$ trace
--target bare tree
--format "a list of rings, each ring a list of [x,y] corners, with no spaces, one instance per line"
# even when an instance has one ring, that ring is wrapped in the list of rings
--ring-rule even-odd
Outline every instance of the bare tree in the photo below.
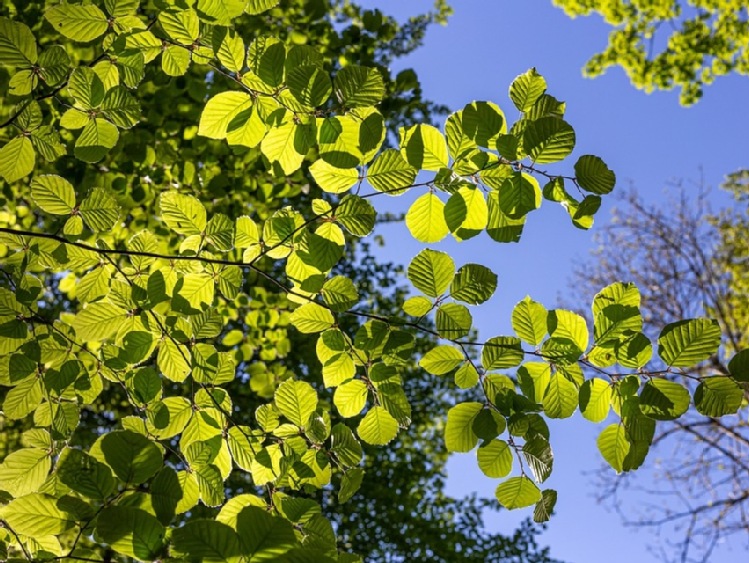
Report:
[[[727,358],[749,345],[749,220],[747,213],[749,172],[729,175],[729,186],[736,196],[736,207],[713,213],[710,192],[701,181],[696,185],[678,183],[668,188],[675,196],[668,205],[649,206],[632,187],[624,193],[610,223],[598,232],[598,248],[590,259],[577,265],[572,278],[573,302],[585,297],[589,303],[595,291],[617,280],[635,282],[642,294],[642,314],[646,326],[658,326],[680,319],[707,315],[717,319],[725,336],[720,355],[711,359],[709,368],[727,373]],[[635,475],[614,476],[609,469],[599,471],[599,497],[619,512],[627,525],[649,528],[658,535],[653,549],[663,561],[708,561],[716,546],[730,536],[749,545],[749,408],[745,405],[736,415],[719,420],[703,416],[693,409],[679,419],[660,426],[646,465]]]

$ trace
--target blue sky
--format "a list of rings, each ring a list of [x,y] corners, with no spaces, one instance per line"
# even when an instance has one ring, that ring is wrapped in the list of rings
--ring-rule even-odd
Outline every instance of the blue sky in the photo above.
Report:
[[[567,102],[567,119],[577,131],[577,147],[567,167],[581,154],[599,154],[616,173],[620,189],[632,182],[648,201],[667,204],[669,180],[704,178],[709,185],[718,186],[726,174],[749,164],[747,150],[749,78],[725,77],[707,89],[705,99],[692,108],[679,107],[677,91],[647,95],[631,87],[623,72],[617,69],[596,80],[583,79],[581,69],[588,58],[606,43],[608,29],[597,17],[570,20],[548,0],[473,0],[454,3],[455,14],[446,28],[431,28],[423,48],[395,66],[395,70],[411,66],[418,71],[426,96],[457,110],[475,99],[498,102],[512,122],[517,115],[506,94],[512,78],[533,66],[547,79],[550,94]],[[572,264],[584,258],[593,246],[593,232],[574,229],[562,209],[545,201],[541,210],[531,214],[520,245],[498,245],[484,235],[459,244],[450,241],[435,246],[454,254],[457,264],[476,261],[492,268],[499,276],[499,288],[493,300],[472,312],[482,338],[509,333],[512,306],[527,294],[553,308],[567,287]],[[585,475],[601,466],[594,440],[601,429],[576,416],[552,426],[552,444],[555,449],[555,471],[547,484],[561,493],[556,513],[541,541],[551,546],[553,555],[572,563],[654,562],[661,560],[647,552],[647,543],[659,540],[642,530],[623,527],[618,516],[596,503],[590,477]],[[448,491],[459,496],[473,491],[491,498],[498,481],[484,477],[476,466],[475,454],[455,455],[449,465]],[[422,245],[410,238],[403,225],[380,229],[387,240],[383,256],[406,265]],[[375,2],[366,0],[359,3],[402,17],[428,9],[432,2],[421,0]],[[509,532],[527,513],[502,513],[489,519],[491,529]],[[733,561],[745,548],[729,541],[710,558],[714,562]],[[609,197],[596,219],[599,225],[607,220],[615,198]],[[404,211],[409,202],[401,198],[388,200],[392,210]],[[725,204],[729,200],[716,192],[716,204]]]

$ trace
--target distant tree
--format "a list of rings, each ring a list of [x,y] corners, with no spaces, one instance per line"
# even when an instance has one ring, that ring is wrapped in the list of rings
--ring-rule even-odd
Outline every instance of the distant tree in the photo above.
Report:
[[[721,348],[702,369],[729,373],[728,361],[737,351],[749,347],[749,279],[746,268],[749,253],[749,214],[746,171],[730,175],[724,187],[735,192],[737,207],[716,213],[711,210],[710,193],[701,181],[695,186],[681,183],[668,189],[677,195],[665,206],[648,205],[633,189],[623,194],[610,222],[597,232],[598,247],[590,258],[577,265],[571,284],[573,302],[592,295],[604,279],[630,280],[643,290],[642,312],[647,325],[708,314],[718,321],[723,335]],[[659,538],[654,547],[663,561],[709,561],[713,548],[730,535],[749,546],[749,395],[745,389],[741,408],[734,415],[715,419],[691,410],[678,419],[661,425],[653,441],[653,449],[647,465],[640,473],[615,476],[602,469],[600,497],[618,511],[627,524],[655,529]],[[693,389],[697,383],[674,373],[675,379]],[[629,497],[633,489],[648,493]]]
[[[552,0],[571,17],[599,14],[612,29],[606,49],[592,57],[585,67],[586,75],[593,77],[603,74],[610,66],[621,66],[635,86],[647,92],[659,89],[681,88],[680,101],[685,105],[692,105],[702,96],[704,86],[712,83],[716,78],[731,73],[749,75],[749,5],[742,0]]]

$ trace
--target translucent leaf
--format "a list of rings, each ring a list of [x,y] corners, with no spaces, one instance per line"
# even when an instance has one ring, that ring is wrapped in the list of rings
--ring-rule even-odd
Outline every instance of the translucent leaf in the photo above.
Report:
[[[571,416],[577,408],[579,400],[578,390],[575,385],[560,373],[556,373],[551,376],[551,379],[543,400],[544,410],[546,414],[549,418],[567,418]]]
[[[541,491],[528,477],[522,476],[520,477],[513,477],[502,483],[497,488],[495,494],[500,504],[504,507],[510,510],[530,506],[541,500]]]
[[[368,393],[368,388],[364,382],[357,380],[353,380],[339,386],[336,390],[334,396],[334,403],[339,412],[342,417],[347,418],[353,417],[359,415],[365,406]]]
[[[540,188],[535,178],[526,174],[516,173],[504,180],[499,189],[498,202],[500,210],[510,219],[518,219],[522,218],[530,212],[540,207],[542,197]]]
[[[598,423],[606,419],[609,412],[612,395],[610,386],[603,379],[597,378],[592,378],[585,381],[581,386],[579,392],[579,405],[582,416],[591,422]]]
[[[69,487],[74,491],[92,499],[101,500],[107,499],[114,489],[116,482],[109,467],[86,453],[77,449],[65,448],[61,454],[57,464],[56,472],[60,482]]]
[[[34,493],[19,498],[12,501],[4,507],[2,512],[3,518],[13,529],[17,533],[33,537],[49,535],[59,535],[72,528],[75,522],[75,517],[65,509],[63,501],[42,494]]]
[[[294,311],[291,316],[291,322],[297,330],[303,333],[310,333],[321,332],[335,326],[335,319],[329,310],[315,303],[307,303]]]
[[[444,209],[445,222],[458,241],[471,238],[477,235],[487,226],[488,218],[488,208],[482,192],[478,188],[463,186],[450,197]]]
[[[342,463],[347,466],[353,466],[358,465],[362,458],[362,449],[361,445],[355,438],[351,429],[343,424],[339,423],[332,428],[331,435],[331,450]]]
[[[728,364],[728,369],[730,374],[736,381],[743,382],[749,382],[749,350],[742,350],[735,354]]]
[[[530,344],[535,345],[539,345],[547,333],[547,310],[543,305],[534,301],[527,295],[524,299],[516,304],[513,310],[512,317],[512,325],[513,329],[520,338]]]
[[[547,86],[545,79],[537,73],[535,68],[531,68],[523,74],[516,77],[511,84],[509,90],[509,95],[516,108],[522,112],[526,112],[531,109],[538,99],[543,95],[546,90]]]
[[[332,88],[330,79],[327,72],[314,65],[302,65],[287,73],[287,85],[294,98],[304,106],[313,109],[318,107],[324,104],[332,93]]]
[[[310,417],[317,409],[318,399],[317,394],[311,385],[303,381],[287,380],[278,387],[274,397],[275,404],[279,411],[295,425],[301,427],[306,427]]]
[[[557,501],[557,492],[554,490],[549,489],[542,491],[542,498],[537,503],[534,510],[534,514],[533,518],[535,523],[542,523],[547,521],[550,519]]]
[[[236,532],[226,524],[211,520],[193,520],[179,528],[175,528],[172,536],[173,546],[176,551],[186,555],[193,559],[200,559],[206,563],[223,563],[229,561],[236,561],[243,551],[240,546],[240,542]]]
[[[450,285],[450,294],[454,299],[474,305],[480,304],[491,298],[497,287],[497,276],[489,269],[484,266],[476,264],[466,264],[457,271]]]
[[[360,197],[349,194],[344,197],[335,211],[335,219],[349,231],[353,235],[362,237],[371,233],[374,228],[376,213],[374,207],[366,200]]]
[[[551,163],[561,161],[573,151],[575,144],[575,133],[571,126],[559,117],[543,117],[527,123],[523,137],[523,148],[536,163]]]
[[[246,2],[243,0],[199,0],[197,6],[198,11],[203,18],[217,25],[230,25],[233,19],[243,14]]]
[[[174,191],[166,191],[161,194],[160,198],[161,218],[167,225],[171,229],[177,233],[186,236],[202,234],[207,224],[205,207],[194,197]]]
[[[245,12],[249,14],[254,15],[260,14],[278,5],[279,0],[248,0],[245,8]]]
[[[107,302],[99,301],[88,305],[76,315],[72,323],[79,341],[97,341],[106,339],[113,335],[124,323],[127,317],[127,311]]]
[[[436,326],[440,337],[450,339],[457,339],[469,334],[473,322],[472,317],[467,307],[454,303],[445,303],[438,308],[436,314]]]
[[[95,188],[88,197],[83,200],[79,207],[79,211],[84,221],[92,231],[97,232],[109,231],[116,223],[119,218],[120,209],[115,198],[103,188]]]
[[[552,471],[553,463],[553,455],[550,444],[546,439],[537,436],[527,440],[522,449],[523,455],[537,482],[542,483],[549,477]]]
[[[672,420],[677,418],[683,414],[688,410],[690,402],[690,396],[688,390],[678,383],[662,379],[652,379],[646,383],[640,395],[640,410],[644,415],[657,420]]]
[[[108,28],[107,16],[97,7],[93,5],[73,5],[65,4],[54,6],[45,11],[45,17],[57,31],[66,37],[75,41],[87,42],[96,39],[106,32]]]
[[[618,340],[631,332],[638,332],[642,330],[642,318],[639,311],[640,301],[640,292],[634,284],[617,282],[601,290],[594,298],[592,309],[594,320],[594,337],[597,345],[612,340]]]
[[[438,297],[444,293],[450,285],[455,275],[455,267],[452,258],[446,253],[429,249],[423,249],[409,264],[407,275],[414,287],[431,297]]]
[[[372,445],[385,445],[394,439],[398,432],[398,423],[394,417],[384,408],[380,406],[373,406],[366,414],[359,424],[357,432],[360,438],[365,442]]]
[[[31,195],[37,205],[45,212],[58,215],[66,215],[70,214],[75,206],[75,192],[73,186],[68,181],[61,177],[56,175],[44,175],[33,178],[31,185]]]
[[[310,167],[310,171],[315,181],[323,191],[331,193],[342,193],[347,191],[359,181],[359,171],[355,168],[341,168],[333,166],[322,160],[316,160]]]
[[[435,127],[428,125],[418,125],[400,129],[400,139],[401,153],[409,164],[417,169],[438,171],[443,168],[448,166],[448,157],[447,144],[445,138]]]
[[[445,222],[444,205],[437,195],[429,191],[416,199],[407,212],[405,220],[410,233],[416,240],[426,243],[434,243],[443,239],[449,232],[447,223]]]
[[[213,45],[214,51],[220,63],[231,72],[239,72],[244,68],[245,54],[245,47],[242,38],[234,30],[222,29],[218,29],[214,31],[213,40]]]
[[[616,183],[616,178],[614,174],[603,161],[600,157],[589,155],[583,155],[577,161],[574,166],[576,179],[581,188],[589,192],[596,194],[606,194],[612,191]]]
[[[129,506],[108,506],[98,516],[96,522],[96,536],[98,541],[110,545],[113,550],[122,554],[142,560],[153,560],[161,551],[165,533],[165,529],[155,517],[147,512],[138,508]]]
[[[112,123],[121,128],[130,128],[137,124],[141,117],[142,108],[138,100],[131,95],[124,87],[116,86],[107,91],[101,104],[101,109],[103,113]]]
[[[8,183],[12,183],[30,174],[34,167],[36,154],[35,153],[32,142],[28,137],[22,136],[14,138],[0,149],[0,174]]]
[[[478,459],[478,465],[481,470],[487,477],[494,478],[502,478],[508,475],[512,469],[513,461],[513,453],[508,444],[504,441],[495,439],[482,444],[478,449],[477,453]]]
[[[586,321],[583,317],[571,311],[556,309],[549,312],[547,319],[547,325],[550,336],[558,341],[567,341],[573,344],[581,353],[587,350],[589,341],[589,334]]]
[[[31,493],[38,492],[41,486],[47,478],[51,467],[51,459],[47,451],[39,448],[22,448],[8,454],[0,465],[0,489],[17,498]]]
[[[627,438],[625,427],[621,424],[612,424],[603,430],[597,439],[597,443],[599,450],[604,458],[617,473],[622,473],[624,466],[624,461],[630,450],[630,443]]]
[[[356,467],[344,473],[338,495],[338,499],[339,503],[345,503],[357,493],[361,486],[364,475],[364,471],[362,468]]]
[[[453,370],[465,361],[465,357],[462,351],[453,346],[447,345],[438,345],[427,352],[420,360],[419,365],[429,373],[433,375],[443,375]]]
[[[354,65],[348,65],[341,69],[334,78],[334,90],[339,101],[345,106],[350,108],[374,106],[380,102],[385,94],[384,84],[380,73],[377,69]]]
[[[403,309],[406,314],[413,316],[420,317],[428,313],[432,308],[432,301],[423,296],[415,296],[406,300],[403,305]]]
[[[192,9],[187,10],[163,11],[159,13],[158,20],[165,33],[172,39],[178,43],[184,45],[189,45],[199,37],[200,29],[200,23],[197,15]]]
[[[163,461],[161,451],[152,441],[140,434],[128,430],[111,432],[105,435],[97,441],[97,447],[92,447],[91,454],[105,463],[112,469],[119,479],[129,484],[139,484],[144,482],[156,473],[161,467]]]
[[[658,339],[658,354],[667,365],[675,367],[691,367],[707,359],[718,351],[720,345],[721,333],[719,325],[715,320],[703,318],[697,318],[669,324],[663,329]]]
[[[166,75],[176,77],[185,75],[191,62],[190,53],[188,50],[179,45],[168,45],[162,52],[162,69]]]
[[[519,338],[499,336],[488,339],[484,344],[482,351],[482,365],[485,370],[506,368],[516,366],[520,364],[524,356],[521,346],[521,342]]]
[[[503,243],[519,242],[521,236],[525,225],[526,217],[524,216],[518,219],[513,219],[507,216],[501,208],[499,204],[499,194],[496,190],[488,194],[487,202],[488,210],[487,233],[493,240]]]
[[[394,149],[387,149],[380,154],[377,158],[369,167],[367,171],[367,179],[374,189],[378,191],[394,195],[398,195],[404,192],[404,188],[408,188],[414,183],[418,171],[408,163],[398,151]]]
[[[449,452],[469,452],[478,444],[478,437],[473,429],[474,421],[484,407],[481,403],[473,402],[465,402],[452,407],[448,412],[445,430],[445,444]]]
[[[99,118],[89,120],[75,143],[74,153],[77,158],[85,162],[91,163],[95,163],[103,159],[112,148],[115,147],[119,139],[119,133],[117,127],[105,119]]]
[[[231,122],[244,112],[249,112],[253,103],[251,96],[245,92],[233,91],[226,91],[218,94],[208,100],[201,114],[198,131],[199,135],[214,139],[225,139]]]
[[[159,368],[165,377],[175,382],[181,382],[185,380],[190,371],[191,354],[188,348],[167,338],[160,343],[157,359],[157,363]]]
[[[726,376],[705,377],[698,386],[694,394],[694,401],[697,411],[706,416],[715,418],[736,413],[741,406],[744,398],[744,391],[742,387]]]
[[[25,68],[30,67],[37,62],[37,49],[36,40],[29,27],[20,22],[16,22],[6,17],[0,17],[0,63],[4,66],[15,68]]]

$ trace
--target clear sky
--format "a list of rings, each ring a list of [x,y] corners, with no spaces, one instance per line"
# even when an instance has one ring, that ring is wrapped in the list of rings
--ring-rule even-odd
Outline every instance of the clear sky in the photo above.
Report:
[[[456,11],[446,28],[431,28],[424,47],[394,68],[415,67],[427,97],[458,110],[475,99],[498,102],[512,122],[516,116],[506,91],[513,78],[533,66],[546,78],[551,95],[567,102],[566,118],[577,131],[577,147],[568,164],[570,171],[577,155],[599,154],[616,173],[619,188],[631,182],[648,201],[666,204],[668,181],[676,178],[697,179],[701,173],[708,185],[719,186],[725,174],[749,165],[747,134],[749,130],[749,78],[726,76],[707,89],[705,99],[692,108],[679,107],[677,91],[647,95],[632,88],[620,69],[595,80],[582,79],[581,69],[588,58],[605,44],[609,29],[596,18],[569,19],[548,0],[468,0],[452,2]],[[593,245],[592,232],[575,229],[562,209],[546,201],[541,210],[531,214],[519,245],[499,245],[484,235],[459,244],[451,242],[435,245],[456,255],[456,263],[477,262],[491,267],[499,276],[499,289],[492,301],[472,311],[482,338],[509,333],[512,306],[527,294],[552,308],[566,288],[573,263],[585,257]],[[594,440],[601,429],[576,416],[552,425],[552,445],[555,450],[555,470],[546,485],[560,492],[557,512],[540,541],[551,546],[553,555],[571,563],[647,563],[661,560],[648,552],[646,544],[658,540],[641,529],[624,528],[619,517],[596,503],[589,473],[601,466]],[[473,491],[492,498],[497,482],[480,474],[473,453],[453,456],[449,465],[448,490],[457,497]],[[421,247],[400,225],[380,229],[386,240],[383,256],[406,265]],[[403,17],[428,9],[430,0],[388,1],[360,0],[361,4]],[[504,513],[489,518],[491,529],[510,532],[518,521],[531,513]],[[742,544],[730,542],[713,554],[712,563],[733,562],[746,550]],[[599,224],[608,219],[613,197],[596,216]],[[390,209],[404,211],[409,201],[393,198]],[[729,201],[715,193],[718,204]]]

